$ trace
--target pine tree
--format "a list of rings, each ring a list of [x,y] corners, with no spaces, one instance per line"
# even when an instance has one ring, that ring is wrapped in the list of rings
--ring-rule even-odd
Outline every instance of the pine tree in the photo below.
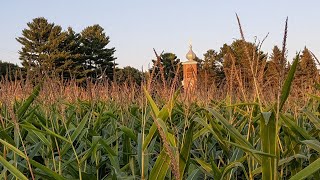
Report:
[[[80,34],[75,32],[70,26],[67,31],[67,38],[64,45],[64,51],[66,51],[69,55],[68,60],[67,58],[65,62],[62,62],[58,64],[55,65],[59,66],[63,66],[63,72],[62,70],[63,76],[63,77],[68,78],[74,78],[78,81],[80,82],[84,81],[87,76],[88,71],[84,66],[84,59],[83,54],[80,47]]]
[[[284,79],[283,78],[286,72],[286,66],[287,62],[286,59],[282,60],[282,51],[277,47],[279,46],[274,46],[272,53],[270,57],[270,61],[267,63],[267,67],[265,75],[265,80],[271,85],[269,86],[275,87],[273,88],[279,87],[280,79],[280,78]]]
[[[313,85],[316,81],[319,75],[315,62],[315,61],[309,50],[305,47],[300,57],[300,61],[297,68],[296,77],[296,81],[297,85],[301,87],[305,87],[311,85]]]
[[[56,66],[57,62],[58,63],[64,62],[69,56],[69,54],[63,50],[64,43],[67,38],[67,33],[62,31],[61,27],[47,21],[47,19],[40,17],[41,18],[36,18],[31,22],[27,23],[28,28],[22,31],[22,37],[16,38],[18,42],[22,44],[22,48],[19,52],[20,56],[20,60],[22,60],[22,64],[28,71],[37,72],[41,74],[48,73],[52,73],[57,70],[58,71],[61,66]]]
[[[164,53],[160,55],[160,62],[163,68],[164,78],[169,82],[171,82],[176,75],[177,68],[180,61],[174,53]],[[160,67],[158,64],[155,68],[155,74],[160,76]],[[180,67],[178,74],[180,78],[182,77],[182,67]],[[154,65],[156,62],[156,60],[152,60]],[[178,81],[180,82],[181,79]]]
[[[94,25],[86,28],[81,32],[80,39],[80,47],[83,54],[84,62],[85,69],[89,70],[88,75],[94,78],[99,78],[97,77],[105,76],[109,78],[109,79],[113,79],[113,75],[115,64],[115,57],[113,56],[116,48],[109,48],[105,47],[109,44],[109,37],[104,33],[104,29],[99,25]]]

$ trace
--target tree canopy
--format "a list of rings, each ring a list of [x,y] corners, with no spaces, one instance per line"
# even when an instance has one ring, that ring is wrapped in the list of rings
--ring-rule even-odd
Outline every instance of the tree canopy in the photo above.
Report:
[[[168,52],[160,55],[160,61],[161,62],[157,63],[157,60],[152,60],[153,64],[154,64],[153,68],[155,68],[155,73],[160,79],[161,73],[161,67],[163,67],[163,73],[165,80],[171,82],[178,72],[178,74],[180,78],[182,74],[182,68],[179,68],[178,70],[178,64],[180,63],[180,59],[177,58],[176,54]]]
[[[127,82],[132,83],[137,83],[135,84],[140,85],[142,81],[143,75],[143,73],[137,69],[130,66],[126,66],[126,67],[119,69],[121,68],[117,68],[115,74],[116,82],[121,83]]]
[[[314,84],[315,80],[318,78],[319,74],[316,66],[315,61],[312,55],[309,50],[305,47],[300,56],[300,60],[297,68],[296,77],[296,83],[297,81],[300,85],[301,86],[306,85],[310,85]]]
[[[110,41],[103,28],[98,24],[86,27],[81,33],[75,33],[70,26],[66,31],[62,30],[62,27],[53,23],[48,22],[48,20],[42,17],[32,19],[32,22],[27,23],[27,28],[22,31],[22,36],[15,39],[23,46],[19,52],[23,67],[27,69],[28,73],[56,75],[61,75],[66,78],[70,78],[73,77],[79,80],[82,80],[87,77],[97,78],[101,76],[105,76],[112,79],[114,70],[116,64],[114,62],[116,58],[114,56],[115,48],[106,48]]]

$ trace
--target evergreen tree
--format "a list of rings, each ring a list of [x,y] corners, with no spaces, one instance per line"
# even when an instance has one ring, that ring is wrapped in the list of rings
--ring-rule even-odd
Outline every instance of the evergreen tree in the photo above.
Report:
[[[55,70],[59,71],[59,68],[62,67],[61,65],[57,66],[55,65],[66,61],[64,60],[69,57],[69,54],[63,50],[63,45],[67,38],[67,33],[62,31],[61,27],[47,21],[47,19],[40,17],[41,18],[36,18],[31,22],[27,23],[28,28],[22,31],[22,37],[18,37],[17,41],[22,44],[22,48],[19,52],[20,56],[20,60],[22,60],[22,65],[29,71],[37,72],[41,74],[52,72]]]
[[[109,37],[104,33],[104,29],[99,25],[94,25],[86,28],[81,32],[80,39],[80,47],[83,54],[84,62],[85,69],[92,71],[87,74],[94,78],[99,78],[97,77],[105,76],[109,78],[109,79],[113,79],[113,75],[115,64],[114,60],[117,59],[113,56],[116,48],[109,48],[105,47],[109,44]]]
[[[80,34],[73,31],[73,30],[70,26],[67,31],[62,31],[61,27],[47,21],[47,19],[41,17],[35,19],[27,24],[28,28],[24,29],[21,37],[16,38],[18,42],[22,44],[22,48],[19,52],[22,64],[27,70],[30,73],[59,75],[65,78],[75,78],[79,81],[83,81],[88,76],[95,78],[97,78],[104,75],[111,79],[113,78],[113,73],[115,65],[113,61],[117,58],[112,57],[116,49],[112,48],[108,49],[106,47],[109,42],[109,37],[105,35],[103,28],[98,25],[90,26],[84,29]]]
[[[161,54],[160,58],[160,62],[163,67],[164,75],[164,76],[167,81],[171,82],[176,75],[178,64],[180,63],[180,59],[178,59],[176,55],[173,53],[163,53],[165,54]],[[160,67],[158,64],[155,68],[155,73],[157,76],[158,74],[160,78]],[[178,73],[179,77],[182,77],[182,67],[180,67],[180,69]],[[154,65],[155,63],[156,65],[156,60],[152,60]]]
[[[297,85],[301,87],[303,86],[305,87],[309,85],[313,85],[316,81],[319,75],[315,62],[315,61],[309,50],[305,47],[300,57],[300,61],[297,68],[296,77],[295,75]]]
[[[283,79],[286,73],[286,66],[287,62],[286,59],[282,60],[282,51],[277,47],[279,46],[274,46],[272,53],[270,57],[270,61],[268,62],[267,63],[267,67],[265,75],[265,80],[273,87],[279,87],[279,78],[281,78]]]
[[[67,31],[67,38],[64,45],[64,51],[66,51],[69,55],[68,60],[67,58],[65,62],[61,62],[61,64],[57,64],[57,66],[63,66],[63,76],[66,78],[74,78],[78,80],[76,81],[82,82],[87,77],[87,73],[91,70],[87,70],[84,65],[84,57],[82,51],[80,47],[80,34],[75,32],[70,26]]]

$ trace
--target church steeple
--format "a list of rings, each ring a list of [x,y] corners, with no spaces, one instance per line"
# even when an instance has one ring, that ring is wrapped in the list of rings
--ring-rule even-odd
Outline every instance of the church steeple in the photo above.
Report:
[[[192,45],[190,43],[189,49],[189,51],[186,55],[187,61],[186,61],[182,63],[183,67],[183,86],[185,90],[186,93],[190,93],[193,92],[196,87],[197,83],[197,61],[195,61],[196,55],[193,51],[192,49]]]

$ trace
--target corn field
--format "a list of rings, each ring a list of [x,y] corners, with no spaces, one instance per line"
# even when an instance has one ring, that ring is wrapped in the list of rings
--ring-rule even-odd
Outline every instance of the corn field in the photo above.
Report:
[[[252,180],[257,179],[269,180],[286,179],[294,180],[309,179],[320,179],[320,144],[319,140],[320,126],[320,97],[317,88],[305,91],[294,86],[294,77],[299,61],[299,53],[295,58],[287,73],[281,72],[277,80],[280,84],[271,84],[277,88],[272,90],[267,86],[263,86],[263,74],[259,72],[259,68],[263,70],[265,64],[256,63],[245,46],[247,58],[249,60],[248,69],[252,89],[250,91],[243,86],[241,70],[237,70],[232,56],[229,72],[227,88],[223,89],[197,90],[188,94],[175,84],[162,86],[152,81],[153,70],[150,80],[138,87],[132,84],[118,85],[103,81],[99,83],[87,82],[85,87],[79,86],[73,81],[64,82],[50,78],[34,81],[25,80],[16,81],[0,80],[0,179],[25,179],[77,179],[84,180],[115,179],[169,180],[224,179]],[[282,52],[284,57],[286,41],[286,27]],[[242,40],[245,42],[239,19],[237,16]]]
[[[319,140],[320,124],[320,97],[315,94],[307,94],[308,99],[303,106],[294,106],[293,99],[288,106],[291,86],[299,58],[297,56],[282,86],[277,102],[262,103],[259,96],[249,102],[236,102],[228,95],[219,100],[212,98],[205,101],[195,100],[185,100],[184,93],[177,89],[166,97],[162,98],[145,86],[139,88],[122,87],[116,91],[123,96],[117,96],[113,91],[95,87],[89,87],[93,92],[86,93],[80,89],[63,89],[70,97],[64,96],[57,87],[52,87],[52,93],[47,89],[53,84],[48,81],[39,83],[35,86],[28,86],[32,90],[28,97],[18,96],[9,84],[2,88],[0,111],[1,115],[0,140],[0,173],[1,179],[158,179],[261,179],[265,180],[274,179],[320,179],[320,144]],[[24,92],[28,87],[20,87],[20,91]],[[9,97],[5,94],[14,94],[14,97]],[[52,97],[53,90],[58,95]],[[106,95],[107,90],[110,96]]]

